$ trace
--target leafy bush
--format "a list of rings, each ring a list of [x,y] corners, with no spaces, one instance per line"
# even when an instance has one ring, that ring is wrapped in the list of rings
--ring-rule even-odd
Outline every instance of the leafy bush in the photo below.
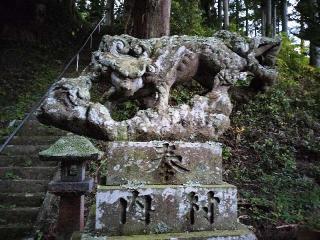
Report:
[[[133,117],[139,109],[139,105],[137,101],[129,101],[129,100],[122,103],[116,105],[114,109],[112,110],[111,115],[113,119],[117,121],[121,121],[129,119]]]
[[[242,106],[236,106],[236,110],[231,117],[233,128],[225,134],[225,144],[230,147],[231,151],[225,161],[226,170],[225,175],[227,180],[239,186],[240,197],[247,205],[240,210],[251,217],[250,223],[256,227],[263,226],[271,226],[296,223],[320,229],[320,186],[319,166],[320,152],[320,126],[319,122],[320,104],[320,77],[319,70],[307,66],[308,59],[297,51],[297,46],[292,43],[290,39],[283,37],[282,49],[278,60],[279,82],[268,92],[260,94],[247,104]]]
[[[171,7],[171,34],[174,35],[182,35],[180,34],[190,35],[212,36],[214,28],[205,27],[203,15],[201,10],[199,7],[199,0],[173,0]]]

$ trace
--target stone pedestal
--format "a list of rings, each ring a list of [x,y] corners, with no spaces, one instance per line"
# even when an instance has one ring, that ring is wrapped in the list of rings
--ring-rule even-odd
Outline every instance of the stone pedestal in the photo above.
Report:
[[[96,239],[129,239],[133,238],[140,239],[230,239],[255,239],[254,235],[243,226],[237,222],[237,192],[236,187],[222,181],[222,152],[220,144],[212,142],[199,143],[154,141],[152,142],[110,142],[105,145],[106,164],[101,172],[106,178],[106,186],[98,186],[96,198],[96,207],[94,219],[94,234],[83,234],[82,239]]]
[[[70,233],[76,230],[83,230],[84,226],[84,197],[83,195],[81,196],[77,196],[61,197],[59,205],[59,211],[57,231],[61,233],[64,232]]]
[[[221,156],[222,152],[220,144],[213,142],[199,143],[177,142],[152,141],[150,142],[111,142],[107,143],[105,148],[106,154],[106,170],[100,173],[106,176],[106,185],[122,185],[130,183],[149,184],[211,184],[222,183],[222,160]]]
[[[212,230],[232,230],[236,229],[237,212],[236,189],[233,185],[222,184],[220,185],[206,185],[192,186],[170,185],[147,185],[130,189],[112,186],[98,187],[97,199],[96,222],[95,226],[96,230],[105,232],[109,235],[128,235],[150,233],[159,233]]]

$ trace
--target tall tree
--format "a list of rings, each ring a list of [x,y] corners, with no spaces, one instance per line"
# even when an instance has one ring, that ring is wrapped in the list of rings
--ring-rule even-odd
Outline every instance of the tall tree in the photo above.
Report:
[[[211,23],[212,25],[212,0],[200,0],[200,7],[203,11],[203,12],[205,23],[206,24],[209,26]]]
[[[229,28],[230,23],[229,22],[229,0],[223,0],[224,19],[224,23],[223,28],[226,30],[230,29]]]
[[[221,29],[223,24],[222,25],[223,21],[222,16],[223,16],[222,14],[223,10],[222,1],[224,0],[218,0],[218,17],[219,29]]]
[[[271,37],[272,35],[272,0],[265,0],[266,19],[266,36]]]
[[[303,39],[310,41],[310,49],[309,53],[310,59],[310,66],[320,67],[320,28],[319,30],[320,22],[320,5],[319,0],[300,0],[297,6],[297,9],[301,15],[301,19],[303,19],[304,23],[302,23],[303,28],[300,29],[299,36]]]
[[[240,6],[240,0],[235,0],[235,6],[236,22],[236,30],[239,31],[240,21],[240,15],[239,17],[240,13],[241,4]]]
[[[145,38],[158,37],[170,34],[170,20],[171,0],[126,0],[127,21],[126,26],[126,32],[129,34],[139,38]]]
[[[320,33],[319,29],[320,23],[320,5],[319,1],[315,0],[310,0],[310,4],[313,8],[313,10],[311,14],[311,18],[313,25],[318,25],[317,30],[318,28],[318,34],[316,39],[312,38],[310,41],[310,65],[316,67],[320,67],[320,38],[319,33]],[[317,34],[317,32],[314,32],[314,34]]]
[[[246,0],[244,1],[245,7],[245,35],[248,36],[249,36],[249,5],[248,0]]]
[[[106,3],[106,9],[105,13],[106,15],[106,19],[105,24],[106,22],[106,26],[112,26],[114,21],[114,12],[115,0],[107,0]]]
[[[283,0],[281,6],[282,10],[281,13],[281,17],[282,31],[283,33],[288,34],[288,2],[287,0]]]
[[[212,3],[211,6],[211,22],[213,22],[215,27],[218,28],[219,28],[218,15],[218,6],[215,4],[219,1],[215,0],[212,0],[211,3]]]
[[[266,28],[267,22],[266,18],[267,20],[266,13],[266,7],[265,0],[262,0],[261,9],[260,8],[261,12],[261,34],[262,36],[266,36]]]
[[[275,37],[276,33],[277,23],[277,12],[276,1],[274,0],[272,2],[272,37]]]
[[[310,65],[316,67],[320,67],[320,46],[315,45],[314,43],[310,42],[310,54],[309,52],[310,58]]]

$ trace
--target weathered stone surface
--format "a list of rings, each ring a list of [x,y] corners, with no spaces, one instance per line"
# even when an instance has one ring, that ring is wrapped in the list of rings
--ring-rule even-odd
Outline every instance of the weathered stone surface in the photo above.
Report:
[[[76,235],[72,240],[130,240],[186,240],[190,239],[195,240],[255,240],[257,239],[254,234],[246,229],[242,229],[238,230],[218,230],[212,231],[190,232],[179,233],[161,234],[140,235],[124,236],[95,236],[88,234],[81,234],[77,239]]]
[[[123,235],[176,232],[208,230],[232,230],[237,228],[237,192],[235,187],[231,185],[225,184],[223,185],[178,186],[176,185],[148,185],[132,189],[128,189],[114,186],[100,186],[97,191],[96,200],[97,207],[95,229],[109,235]]]
[[[254,76],[253,81],[263,89],[273,83],[278,75],[274,67],[275,59],[280,47],[280,40],[265,38],[246,39],[234,33],[223,31],[219,31],[212,37],[175,36],[141,40],[126,35],[116,36],[104,36],[98,50],[93,55],[90,69],[79,78],[62,79],[54,85],[47,98],[39,109],[38,116],[43,123],[49,124],[84,135],[106,140],[152,140],[156,139],[197,141],[217,139],[229,126],[229,117],[232,107],[228,94],[228,88],[248,73]],[[193,78],[206,90],[203,96],[195,95],[189,104],[182,104],[175,106],[169,106],[170,91],[174,85],[190,82]],[[138,101],[142,110],[138,111],[133,118],[122,121],[115,121],[111,116],[114,105],[129,99]],[[93,83],[105,84],[105,92],[101,95],[101,103],[91,102],[90,97],[90,90]]]
[[[150,142],[110,142],[106,143],[105,158],[105,167],[101,168],[100,174],[106,175],[106,185],[118,185],[134,183],[151,184],[214,184],[222,182],[222,150],[220,144],[212,142],[202,143],[172,142],[160,141],[154,141]]]
[[[86,179],[85,181],[79,182],[69,182],[55,181],[51,181],[48,186],[48,191],[57,195],[72,194],[77,195],[81,195],[92,191],[93,187],[93,179]]]
[[[77,162],[89,160],[95,160],[99,159],[102,154],[98,149],[94,147],[92,143],[86,138],[81,136],[73,135],[69,135],[62,137],[47,149],[39,153],[40,159],[46,161],[61,161],[68,162],[73,161]]]

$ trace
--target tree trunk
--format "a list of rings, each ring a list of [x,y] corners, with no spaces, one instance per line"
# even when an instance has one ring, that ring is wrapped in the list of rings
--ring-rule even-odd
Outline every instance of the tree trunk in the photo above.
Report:
[[[273,0],[272,3],[272,37],[275,37],[276,33],[277,21],[277,13],[276,2]]]
[[[223,0],[224,17],[224,24],[223,28],[226,30],[230,29],[229,28],[229,0]]]
[[[204,9],[204,15],[205,23],[209,26],[211,22],[212,19],[211,20],[211,16],[212,18],[210,9],[211,8],[211,4],[212,2],[208,0],[204,0],[200,1],[200,7],[203,11]]]
[[[301,42],[300,43],[300,52],[303,54],[305,54],[305,48],[304,50],[305,44],[305,40],[302,38],[300,38]],[[303,32],[304,30],[304,19],[303,15],[301,15],[300,20],[300,31]]]
[[[219,25],[219,29],[221,29],[223,24],[221,23],[223,23],[222,14],[222,8],[223,10],[222,4],[222,0],[218,0],[218,17]]]
[[[310,65],[314,67],[320,67],[320,46],[316,46],[316,45],[310,42],[310,54],[309,52],[310,58]]]
[[[303,55],[305,55],[305,41],[302,39],[300,39],[300,53]]]
[[[106,20],[105,22],[106,26],[112,26],[114,21],[114,10],[115,0],[107,0],[106,5]]]
[[[217,25],[217,13],[216,0],[212,0],[212,4],[211,5],[212,9],[211,14],[211,22],[209,23],[213,23],[216,27]]]
[[[132,22],[133,13],[132,13],[134,9],[135,0],[124,0],[124,32],[128,34],[130,34],[132,32],[133,26],[133,20]]]
[[[69,18],[73,18],[74,19],[76,14],[75,5],[75,0],[66,0],[61,2],[63,4],[64,4],[63,8],[65,12],[65,16]]]
[[[281,14],[282,28],[282,32],[286,34],[288,34],[288,4],[286,0],[282,1],[282,9]]]
[[[278,35],[280,32],[280,18],[281,14],[278,13],[276,22],[277,26],[277,31],[276,31]]]
[[[249,21],[248,17],[249,19],[248,3],[249,2],[245,1],[245,35],[248,36],[249,36]]]
[[[270,0],[265,0],[266,4],[266,9],[265,7],[266,11],[266,36],[268,37],[272,37],[272,1]]]
[[[310,55],[310,60],[309,64],[314,67],[320,67],[320,46],[315,44],[311,39],[310,42],[310,50],[309,57]],[[317,18],[318,20],[319,16],[319,12],[315,11],[313,14],[312,19],[315,23]],[[318,4],[317,0],[311,0],[310,3],[315,8],[319,7],[316,5]]]
[[[240,9],[239,0],[235,0],[236,10],[236,30],[239,31],[240,22],[239,19],[239,15]]]
[[[127,33],[138,38],[148,38],[165,36],[170,34],[170,20],[171,0],[133,0],[129,5],[130,10],[128,24],[127,22],[126,33]]]
[[[266,8],[265,3],[264,5],[264,1],[261,6],[261,34],[262,36],[266,36],[266,10],[265,10]]]

